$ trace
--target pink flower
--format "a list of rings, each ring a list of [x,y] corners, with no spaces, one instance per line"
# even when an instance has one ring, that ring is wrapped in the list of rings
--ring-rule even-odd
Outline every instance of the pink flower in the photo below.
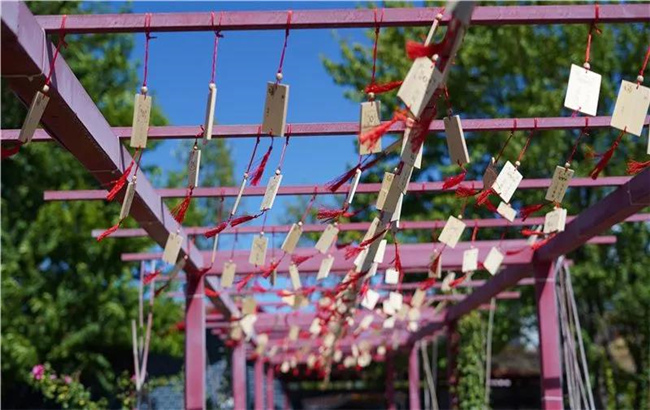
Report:
[[[50,379],[53,380],[57,379],[56,378],[56,376],[57,375],[54,374],[50,375]]]
[[[33,377],[37,380],[41,380],[43,376],[45,370],[43,365],[42,364],[38,364],[33,367],[31,372]]]
[[[66,384],[70,384],[72,382],[72,378],[70,376],[66,375],[63,379]]]

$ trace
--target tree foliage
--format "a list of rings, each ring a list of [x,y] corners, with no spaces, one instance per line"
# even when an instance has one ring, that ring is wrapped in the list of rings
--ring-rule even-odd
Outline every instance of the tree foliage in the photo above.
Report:
[[[650,323],[649,229],[647,224],[623,224],[612,229],[618,240],[615,246],[584,246],[567,256],[574,260],[575,286],[594,385],[601,404],[613,403],[638,408],[648,400],[649,368],[650,326],[638,326]],[[563,104],[570,65],[583,63],[589,25],[549,25],[545,26],[470,26],[447,82],[453,112],[463,118],[494,118],[571,116]],[[634,80],[641,65],[648,39],[649,24],[601,24],[602,34],[594,36],[591,52],[591,69],[603,76],[598,114],[610,116],[621,79]],[[364,101],[363,88],[369,84],[372,64],[372,44],[352,42],[339,35],[341,58],[322,57],[325,67],[336,83],[345,87],[345,96],[354,101]],[[556,165],[564,165],[579,131],[539,131],[534,137],[520,168],[524,178],[550,178]],[[377,78],[379,83],[403,79],[411,64],[404,52],[405,40],[422,40],[429,28],[382,28],[378,49]],[[495,325],[495,354],[506,343],[536,333],[532,289],[527,289],[521,300],[500,304]],[[406,195],[402,214],[404,220],[444,219],[460,211],[462,204],[453,194],[442,193],[438,195]],[[443,135],[433,134],[426,140],[423,169],[414,173],[412,181],[436,181],[459,172],[458,166],[450,163]],[[479,180],[491,157],[499,151],[507,136],[507,132],[471,133],[465,134],[472,162],[468,167],[467,180]],[[585,156],[585,145],[591,146],[600,153],[612,144],[619,131],[613,129],[591,130],[584,138],[572,164],[577,177],[586,177],[595,164]],[[642,139],[627,135],[602,175],[624,175],[626,159],[645,160],[645,145]],[[611,190],[574,188],[569,190],[563,204],[572,216],[597,202]],[[623,337],[638,370],[632,374],[623,370],[609,352],[608,345],[619,335]],[[512,202],[515,208],[543,201],[544,190],[517,191]],[[517,132],[505,150],[504,158],[513,162],[524,145],[527,133]],[[377,96],[382,103],[384,120],[398,107],[395,92]],[[397,161],[394,156],[364,178],[369,182],[379,182],[384,170],[393,168]],[[431,232],[401,232],[405,241],[430,241]],[[469,205],[465,213],[465,218],[494,217],[482,209],[476,209]],[[502,231],[481,228],[478,240],[498,239]],[[373,203],[375,198],[358,196],[357,210]],[[384,7],[410,7],[408,3],[390,2]],[[439,101],[439,118],[447,109],[445,102]],[[512,228],[506,238],[520,237]],[[489,277],[485,272],[476,272],[474,278]],[[374,30],[367,30],[370,43],[374,38]],[[606,369],[614,374],[614,378],[606,378]],[[362,212],[360,219],[368,220],[368,215]]]

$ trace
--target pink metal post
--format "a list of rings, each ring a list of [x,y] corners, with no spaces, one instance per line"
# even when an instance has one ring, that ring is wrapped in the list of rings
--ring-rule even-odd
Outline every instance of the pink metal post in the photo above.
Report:
[[[560,357],[560,342],[558,316],[556,301],[555,271],[553,262],[542,263],[534,266],[536,300],[537,304],[537,314],[539,330],[539,345],[541,388],[542,396],[541,400],[542,408],[546,410],[563,409],[563,402]]]
[[[386,406],[388,410],[396,410],[395,399],[394,379],[395,375],[394,358],[394,352],[390,349],[386,354],[385,364],[386,380]]]
[[[264,410],[264,358],[258,355],[255,361],[254,370],[254,410]]]
[[[448,324],[447,355],[447,371],[448,385],[449,407],[451,409],[457,409],[459,404],[457,393],[458,376],[457,357],[460,345],[460,336],[457,330],[457,321],[453,321]]]
[[[275,386],[274,377],[274,373],[273,364],[269,363],[266,370],[266,386],[265,384],[266,390],[266,410],[274,410],[275,406],[274,395],[274,384]]]
[[[237,409],[247,409],[246,369],[246,347],[244,342],[239,342],[232,350],[232,360],[231,365],[234,408]]]
[[[204,283],[203,277],[195,274],[188,275],[187,282],[185,327],[185,405],[186,409],[196,410],[205,408],[205,365],[206,361],[205,328]]]
[[[420,403],[420,391],[419,387],[420,383],[419,360],[419,343],[416,342],[411,346],[409,356],[408,378],[409,384],[409,408],[412,410],[418,410],[421,408]]]

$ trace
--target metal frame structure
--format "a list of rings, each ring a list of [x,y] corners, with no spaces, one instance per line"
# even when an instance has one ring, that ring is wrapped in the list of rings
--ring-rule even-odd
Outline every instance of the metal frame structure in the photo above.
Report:
[[[518,284],[534,284],[540,333],[540,352],[542,403],[545,409],[563,408],[558,351],[559,333],[555,303],[554,260],[587,243],[612,244],[616,238],[599,235],[620,222],[648,221],[650,214],[635,214],[650,205],[650,168],[634,177],[613,177],[597,179],[575,178],[570,184],[575,187],[617,187],[614,191],[599,202],[567,221],[566,229],[536,250],[529,249],[506,258],[504,271],[486,281],[468,281],[464,286],[476,286],[475,290],[464,297],[449,297],[457,300],[438,311],[429,311],[418,330],[410,333],[401,328],[393,333],[409,353],[409,393],[411,409],[419,408],[419,385],[418,342],[447,330],[449,341],[449,384],[454,385],[458,379],[455,359],[460,341],[457,330],[457,321],[471,310],[483,308],[493,297],[506,297],[506,290]],[[107,184],[122,172],[132,157],[121,143],[130,133],[130,127],[110,127],[63,59],[58,58],[50,94],[51,100],[41,122],[44,128],[36,133],[34,142],[56,141],[70,151],[101,185]],[[186,257],[185,370],[185,405],[187,409],[204,409],[205,385],[205,331],[219,332],[226,320],[241,317],[232,293],[217,289],[199,273],[211,256],[194,248],[190,249],[187,240],[180,254]],[[24,3],[5,3],[2,16],[2,74],[20,100],[27,104],[42,85],[54,51],[46,36],[59,30],[61,16],[33,16]],[[117,230],[115,237],[149,236],[162,246],[170,233],[180,228],[182,235],[200,235],[206,231],[203,227],[179,228],[162,199],[183,197],[186,190],[170,189],[155,190],[144,176],[140,175],[131,214],[142,228]],[[471,25],[519,25],[591,23],[595,14],[590,5],[476,7],[471,18]],[[291,29],[346,28],[375,27],[375,13],[371,10],[310,10],[293,12]],[[66,33],[80,34],[144,32],[143,14],[67,16]],[[223,12],[219,30],[273,30],[286,28],[286,12]],[[210,13],[153,14],[148,30],[152,32],[213,31]],[[382,23],[384,27],[428,26],[439,11],[438,7],[414,9],[386,9]],[[650,22],[650,8],[642,4],[600,5],[599,23]],[[255,410],[264,408],[263,396],[266,391],[266,407],[273,407],[274,359],[266,368],[262,356],[255,360]],[[358,123],[292,124],[292,137],[355,135],[358,131]],[[232,349],[233,377],[235,408],[246,408],[245,368],[247,343],[239,343]],[[588,119],[555,117],[538,119],[538,130],[558,129],[607,128],[611,117],[596,117]],[[421,272],[430,262],[427,252],[434,248],[434,244],[402,245],[406,271]],[[465,131],[504,131],[513,129],[514,119],[470,119],[462,121]],[[184,139],[196,137],[196,127],[167,126],[150,128],[151,139]],[[213,136],[219,138],[256,137],[257,125],[219,125],[214,127]],[[96,200],[105,198],[104,190],[45,192],[45,200]],[[460,265],[463,250],[470,246],[491,247],[500,241],[479,241],[474,244],[462,243],[443,258],[444,267],[454,269]],[[385,355],[387,408],[394,408],[394,351],[390,349]],[[195,197],[232,197],[237,195],[237,187],[196,188]],[[502,219],[480,219],[475,223],[481,227],[528,226],[541,223],[541,217],[509,224]],[[410,193],[442,192],[442,182],[410,183]],[[312,195],[315,186],[287,186],[280,188],[279,195]],[[213,319],[205,313],[205,282],[217,296],[210,297],[219,312]],[[433,229],[442,227],[442,221],[405,222],[401,229]],[[138,261],[160,258],[160,253],[124,254],[123,261]],[[549,179],[523,180],[520,189],[534,189],[549,186]],[[361,184],[357,193],[377,193],[380,184]],[[1,141],[17,141],[18,130],[3,130]],[[341,225],[341,230],[365,230],[368,223],[351,223]],[[244,196],[263,196],[265,186],[245,189]],[[318,268],[316,259],[304,263],[300,271],[314,273]],[[533,128],[533,119],[518,118],[517,130]],[[333,271],[345,272],[351,264],[338,257]],[[257,227],[239,227],[223,233],[257,233]],[[444,129],[442,121],[432,121],[428,132],[438,132]],[[526,241],[503,241],[504,248],[517,249]],[[284,320],[283,313],[263,313],[269,320]],[[296,319],[304,328],[311,323],[310,317],[303,315]],[[267,232],[286,233],[288,226],[267,228]],[[318,232],[323,228],[317,225],[305,225],[306,232]],[[466,185],[481,189],[481,181],[468,181]],[[395,124],[389,133],[401,133],[404,127]],[[385,337],[369,337],[375,344],[384,343]],[[222,269],[217,265],[207,275],[219,275]],[[235,252],[235,259],[243,260],[244,252]],[[428,109],[422,117],[433,117],[433,110]],[[318,195],[331,194],[323,188],[318,188]],[[445,15],[441,24],[447,25],[451,18]],[[298,250],[298,254],[309,254],[313,250]],[[351,346],[351,340],[341,340],[344,346]],[[251,269],[238,272],[242,274],[256,273]],[[348,192],[346,185],[335,194]],[[230,257],[225,253],[216,253],[219,258]]]

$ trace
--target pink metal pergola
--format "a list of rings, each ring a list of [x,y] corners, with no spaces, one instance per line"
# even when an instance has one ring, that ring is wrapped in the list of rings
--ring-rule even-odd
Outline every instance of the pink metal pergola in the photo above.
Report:
[[[472,310],[481,308],[494,297],[505,297],[507,289],[520,284],[535,284],[539,328],[542,404],[545,409],[563,408],[554,271],[553,266],[555,259],[587,243],[612,244],[616,237],[599,236],[618,223],[648,221],[649,214],[635,214],[650,205],[650,173],[648,169],[633,177],[573,178],[571,187],[615,187],[614,191],[581,213],[568,219],[565,231],[553,237],[536,250],[528,249],[508,256],[500,273],[485,281],[468,281],[460,286],[476,288],[470,294],[445,296],[447,304],[439,311],[426,311],[417,331],[395,330],[396,343],[409,349],[409,402],[412,409],[419,408],[419,371],[417,343],[446,330],[449,340],[449,384],[457,382],[455,359],[460,340],[456,329],[458,320]],[[130,135],[130,127],[110,127],[63,58],[57,58],[50,93],[51,98],[33,142],[56,141],[68,150],[104,186],[121,174],[131,159],[130,153],[120,142]],[[198,273],[209,264],[210,255],[184,243],[180,256],[186,256],[185,355],[185,408],[203,410],[205,403],[205,331],[222,327],[242,315],[234,297],[253,293],[246,289],[240,292],[224,291]],[[62,16],[34,16],[23,3],[4,3],[2,12],[2,75],[18,98],[27,104],[44,82],[55,49],[46,36],[59,30]],[[592,23],[595,9],[590,5],[476,6],[470,21],[472,25],[523,25]],[[176,223],[162,199],[183,197],[186,189],[155,189],[142,174],[138,179],[131,215],[140,225],[141,229],[119,229],[113,237],[149,236],[162,247],[170,232],[176,231]],[[293,12],[291,29],[346,28],[375,27],[374,10],[301,10]],[[67,15],[66,33],[83,34],[144,32],[144,14]],[[247,30],[278,30],[286,28],[287,12],[266,11],[262,12],[223,12],[219,29],[224,31]],[[153,14],[148,30],[152,32],[214,31],[210,13]],[[390,9],[384,11],[382,27],[429,26],[440,8]],[[600,5],[599,23],[650,22],[650,8],[642,4]],[[319,123],[315,124],[292,124],[292,137],[326,137],[358,134],[358,123]],[[537,119],[537,130],[609,128],[610,117],[577,118],[551,117]],[[264,375],[264,359],[258,356],[255,360],[255,409],[263,409],[264,384],[268,408],[273,402],[274,366],[282,357],[271,360]],[[231,350],[235,408],[246,408],[245,368],[247,343],[239,343]],[[485,250],[499,243],[505,250],[524,247],[527,241],[503,240],[460,244],[443,258],[444,269],[455,269],[461,265],[462,250],[472,246]],[[425,272],[434,244],[402,245],[405,271]],[[514,119],[463,119],[464,131],[484,132],[512,130]],[[153,139],[195,139],[196,127],[183,126],[151,127],[149,137]],[[257,136],[257,124],[243,125],[216,125],[213,130],[214,138],[248,138]],[[45,200],[97,200],[106,198],[105,190],[45,192]],[[286,330],[285,315],[293,315],[303,328],[311,323],[309,314],[272,312],[255,327],[261,333],[272,323],[284,323],[276,331]],[[200,187],[195,190],[194,197],[232,197],[237,195],[238,187]],[[542,217],[509,223],[502,219],[478,219],[476,225],[482,227],[530,226],[542,223]],[[394,408],[394,351],[385,355],[387,381],[387,408]],[[409,185],[410,193],[437,193],[442,191],[442,182],[416,183]],[[442,227],[443,221],[402,221],[401,229],[434,229]],[[310,195],[314,193],[314,185],[281,187],[278,195]],[[524,179],[519,189],[536,189],[548,187],[549,179]],[[206,282],[218,314],[211,321],[204,304]],[[123,254],[124,261],[139,261],[160,258],[160,253]],[[237,274],[251,274],[257,271],[245,263],[245,253],[237,250],[234,257],[244,268]],[[301,264],[301,272],[316,273],[321,256]],[[346,273],[352,263],[338,256],[332,273]],[[517,130],[529,130],[534,126],[533,118],[517,118]],[[1,142],[16,142],[19,130],[3,130]],[[377,193],[381,184],[360,184],[357,193]],[[205,234],[205,226],[181,229],[182,236]],[[242,226],[223,233],[257,233],[260,227]],[[343,231],[368,229],[367,223],[340,224]],[[249,187],[244,192],[245,196],[263,196],[266,187]],[[383,345],[385,336],[369,334],[366,339],[376,346]],[[434,119],[428,129],[432,133],[443,131],[442,121]],[[286,233],[289,226],[266,227],[267,232]],[[306,232],[319,232],[322,225],[305,225]],[[464,185],[482,189],[482,181],[466,181]],[[207,275],[220,275],[222,266],[217,263]],[[231,253],[219,251],[216,258],[221,261],[228,259]],[[398,134],[405,129],[396,123],[388,132]],[[433,110],[425,110],[423,120],[433,120]],[[309,348],[314,345],[311,339],[296,344]],[[323,187],[318,187],[317,195],[332,194]],[[448,25],[453,17],[445,15],[441,24]],[[349,348],[353,341],[349,338],[340,341]],[[335,194],[347,193],[348,186],[344,185]],[[315,251],[304,249],[296,253],[307,255]],[[388,248],[385,261],[395,257]],[[444,295],[429,295],[432,301]],[[278,346],[286,342],[274,339]],[[440,54],[448,57],[449,49]],[[116,199],[122,203],[122,193]]]

